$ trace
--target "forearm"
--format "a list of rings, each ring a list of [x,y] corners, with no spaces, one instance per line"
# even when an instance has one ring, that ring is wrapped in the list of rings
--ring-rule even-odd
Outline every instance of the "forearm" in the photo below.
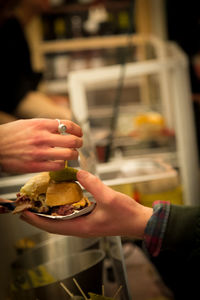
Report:
[[[36,91],[37,92],[31,92],[26,95],[22,100],[18,106],[16,110],[16,113],[19,117],[24,118],[50,118],[52,119],[57,118],[62,119],[66,119],[70,120],[71,118],[71,112],[69,108],[68,107],[64,107],[56,104],[51,98],[44,94]]]

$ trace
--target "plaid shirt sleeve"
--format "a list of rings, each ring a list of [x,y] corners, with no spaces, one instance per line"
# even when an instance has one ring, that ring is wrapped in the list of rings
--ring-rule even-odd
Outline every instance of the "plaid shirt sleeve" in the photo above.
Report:
[[[153,255],[154,257],[158,255],[161,249],[163,239],[165,232],[168,219],[170,210],[170,202],[168,201],[155,201],[153,204],[153,214],[149,221],[148,221],[147,225],[145,229],[144,240],[144,247],[152,257]]]

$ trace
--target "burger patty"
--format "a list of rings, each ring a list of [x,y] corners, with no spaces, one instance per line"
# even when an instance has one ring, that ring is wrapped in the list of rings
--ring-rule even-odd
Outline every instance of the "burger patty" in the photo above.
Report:
[[[15,213],[20,212],[27,209],[30,209],[36,212],[41,213],[46,213],[50,215],[61,216],[66,216],[72,214],[75,210],[79,210],[85,207],[90,205],[90,204],[89,200],[85,197],[84,197],[78,202],[73,204],[69,204],[51,207],[46,206],[45,201],[45,194],[41,194],[39,195],[37,200],[32,200],[26,195],[18,193],[17,196],[16,204]]]
[[[51,215],[55,215],[64,216],[72,214],[74,211],[74,209],[72,205],[69,205],[68,204],[64,205],[58,206],[51,208]]]
[[[26,195],[18,193],[17,195],[17,199],[15,203],[16,203],[16,208],[18,208],[16,212],[19,212],[21,207],[21,211],[25,210],[26,209],[30,209],[30,208],[35,211],[41,213],[46,213],[49,211],[49,207],[45,205],[45,194],[43,194],[39,195],[37,200],[32,200]]]

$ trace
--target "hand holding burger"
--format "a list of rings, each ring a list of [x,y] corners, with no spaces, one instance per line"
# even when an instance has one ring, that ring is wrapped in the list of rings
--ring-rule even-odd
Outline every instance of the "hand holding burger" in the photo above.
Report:
[[[51,172],[44,172],[40,173],[33,177],[21,188],[19,193],[17,194],[16,207],[13,213],[18,213],[28,209],[34,212],[39,213],[45,214],[53,216],[64,216],[72,214],[75,210],[79,210],[88,206],[90,206],[90,202],[87,197],[84,196],[82,189],[79,184],[75,181],[76,177],[77,170],[73,168],[67,167],[62,170]]]
[[[79,170],[77,174],[77,179],[81,185],[92,195],[96,201],[96,205],[90,214],[70,220],[62,220],[58,221],[46,218],[42,218],[28,211],[22,212],[21,219],[36,227],[51,233],[76,236],[81,237],[113,236],[117,235],[122,236],[131,236],[139,238],[143,238],[145,228],[147,223],[153,212],[152,208],[142,206],[133,199],[126,195],[115,191],[107,186],[97,177],[83,170]]]

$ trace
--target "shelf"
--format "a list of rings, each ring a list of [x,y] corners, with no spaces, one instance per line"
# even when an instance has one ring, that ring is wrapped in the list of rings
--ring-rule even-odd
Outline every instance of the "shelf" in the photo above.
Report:
[[[76,51],[107,48],[123,47],[127,46],[129,42],[140,44],[144,44],[145,38],[142,36],[134,35],[133,33],[132,38],[130,35],[126,35],[122,34],[124,35],[114,36],[102,36],[98,37],[82,38],[51,41],[46,41],[41,43],[40,48],[43,53],[43,54],[63,52]]]
[[[127,9],[131,4],[130,1],[127,0],[123,1],[94,1],[93,3],[89,4],[69,4],[61,5],[53,7],[43,14],[46,15],[52,15],[70,13],[85,12],[86,10],[87,12],[90,7],[94,7],[100,5],[102,5],[106,7],[104,8],[115,10],[123,9]]]

